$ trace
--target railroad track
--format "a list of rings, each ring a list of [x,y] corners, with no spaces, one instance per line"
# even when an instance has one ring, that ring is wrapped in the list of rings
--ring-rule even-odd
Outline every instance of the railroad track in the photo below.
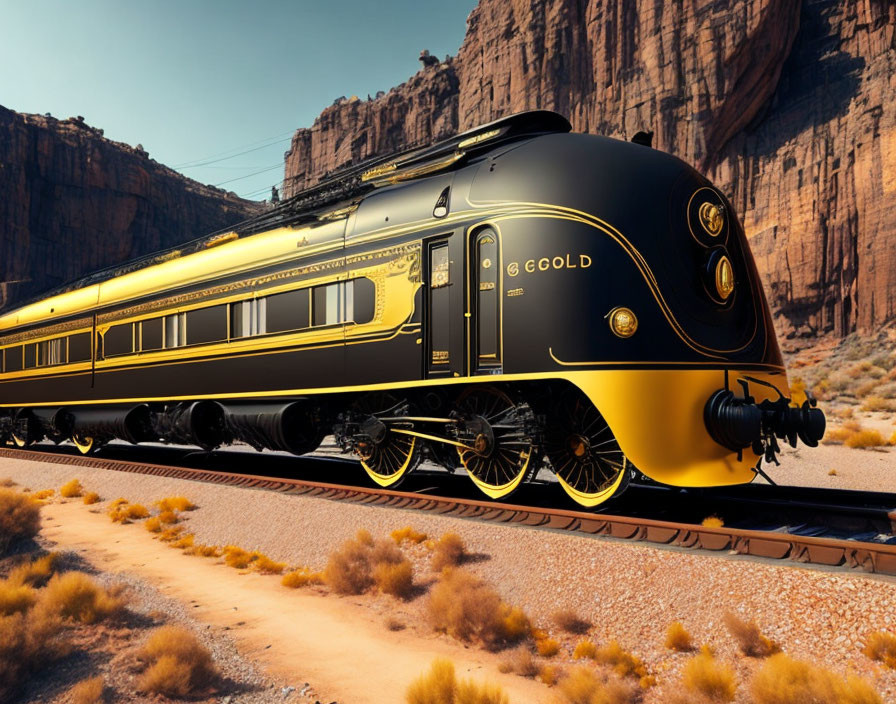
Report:
[[[362,476],[357,462],[328,456],[285,457],[239,452],[203,453],[157,448],[168,465],[145,461],[146,452],[120,445],[103,449],[104,456],[81,456],[64,447],[49,446],[41,451],[0,448],[0,457],[99,468],[289,493],[335,500],[431,512],[470,519],[642,541],[666,545],[866,571],[883,575],[896,575],[896,494],[764,486],[703,490],[680,490],[649,484],[634,485],[623,497],[597,513],[564,508],[560,490],[548,483],[526,487],[514,496],[522,503],[505,504],[470,497],[470,482],[464,477],[444,472],[422,472],[409,478],[403,491],[357,486]],[[231,471],[230,467],[243,467],[252,460],[276,471],[340,477],[347,483]],[[721,516],[726,524],[720,527],[702,526],[701,519],[711,514]],[[215,469],[199,467],[195,463],[218,465]],[[537,501],[546,505],[528,505]]]

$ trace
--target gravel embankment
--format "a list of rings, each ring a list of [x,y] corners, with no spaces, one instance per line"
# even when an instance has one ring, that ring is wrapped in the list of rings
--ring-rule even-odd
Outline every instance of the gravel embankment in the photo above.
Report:
[[[896,671],[884,669],[861,654],[862,640],[871,632],[883,629],[896,630],[896,580],[840,571],[821,571],[783,563],[771,563],[738,556],[719,556],[513,526],[496,525],[407,511],[95,469],[3,459],[0,474],[34,490],[56,488],[74,477],[108,501],[120,496],[147,505],[166,496],[185,495],[200,507],[188,515],[186,526],[201,544],[230,544],[261,551],[276,560],[322,569],[330,552],[362,527],[378,537],[406,524],[434,536],[457,531],[477,558],[468,567],[493,584],[508,602],[523,607],[539,626],[562,640],[567,656],[578,637],[560,635],[549,618],[556,609],[571,608],[595,625],[589,635],[598,645],[613,637],[643,658],[660,682],[645,701],[659,703],[674,686],[687,655],[671,653],[662,647],[666,629],[671,621],[682,621],[697,643],[712,643],[721,659],[732,662],[744,682],[758,663],[740,655],[721,622],[726,610],[753,620],[791,656],[810,660],[840,672],[854,672],[870,679],[886,701],[896,701]],[[424,622],[424,598],[396,607],[395,602],[374,596],[367,601],[376,610],[412,624]],[[426,550],[421,545],[410,551],[421,579],[429,575]],[[741,687],[737,702],[747,702],[746,687]],[[125,526],[120,530],[139,530],[139,526]]]

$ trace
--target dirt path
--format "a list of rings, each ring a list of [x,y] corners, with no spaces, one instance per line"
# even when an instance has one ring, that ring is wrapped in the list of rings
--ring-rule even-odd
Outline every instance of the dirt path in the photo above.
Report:
[[[400,703],[410,681],[429,668],[434,657],[447,657],[454,662],[459,676],[495,682],[503,686],[514,704],[545,702],[549,692],[542,684],[497,672],[498,656],[462,647],[441,637],[423,638],[407,632],[391,632],[365,608],[348,599],[286,590],[276,578],[229,569],[210,560],[185,556],[155,540],[137,524],[121,526],[79,504],[71,502],[45,505],[43,535],[57,544],[58,549],[82,552],[100,568],[110,571],[127,571],[149,581],[166,595],[194,605],[193,616],[217,627],[226,627],[243,655],[260,663],[270,674],[295,686],[309,681],[321,701],[351,704]]]

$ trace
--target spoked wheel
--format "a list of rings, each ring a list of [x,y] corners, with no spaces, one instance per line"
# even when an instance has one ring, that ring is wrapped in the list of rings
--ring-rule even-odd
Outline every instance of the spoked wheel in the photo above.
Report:
[[[87,455],[96,451],[102,445],[93,438],[94,437],[80,435],[74,432],[71,437],[72,442],[82,455]]]
[[[418,437],[394,432],[389,423],[380,420],[377,416],[382,417],[394,416],[399,402],[389,394],[378,394],[364,399],[356,408],[366,417],[360,424],[359,438],[355,443],[355,451],[369,477],[381,487],[395,487],[420,463],[420,450]]]
[[[590,401],[579,393],[569,393],[558,403],[551,414],[545,436],[545,451],[562,488],[578,503],[587,507],[597,506],[625,489],[630,479],[631,469],[615,438],[603,417]]]
[[[538,462],[537,451],[524,426],[524,416],[527,409],[518,405],[505,392],[493,387],[467,389],[458,399],[457,406],[463,420],[463,428],[458,439],[466,444],[467,448],[457,447],[461,463],[479,489],[493,500],[508,496],[537,470]]]

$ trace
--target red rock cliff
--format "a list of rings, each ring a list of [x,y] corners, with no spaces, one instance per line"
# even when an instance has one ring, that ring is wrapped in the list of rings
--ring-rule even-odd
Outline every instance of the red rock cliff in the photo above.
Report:
[[[262,204],[241,199],[230,193],[197,183],[155,162],[142,150],[105,139],[100,131],[77,119],[62,120],[36,115],[20,114],[0,107],[0,283],[0,305],[10,305],[90,272],[181,243],[235,223],[261,211]]]
[[[896,7],[887,0],[841,3],[834,0],[684,0],[675,4],[641,0],[482,0],[468,18],[467,36],[454,61],[421,70],[408,82],[375,100],[338,102],[323,112],[310,130],[298,130],[286,158],[286,195],[310,184],[338,166],[406,144],[422,143],[524,109],[545,108],[568,114],[576,130],[628,138],[641,129],[655,131],[654,145],[696,165],[731,197],[746,226],[781,333],[796,345],[818,335],[866,332],[896,317],[896,82]]]

